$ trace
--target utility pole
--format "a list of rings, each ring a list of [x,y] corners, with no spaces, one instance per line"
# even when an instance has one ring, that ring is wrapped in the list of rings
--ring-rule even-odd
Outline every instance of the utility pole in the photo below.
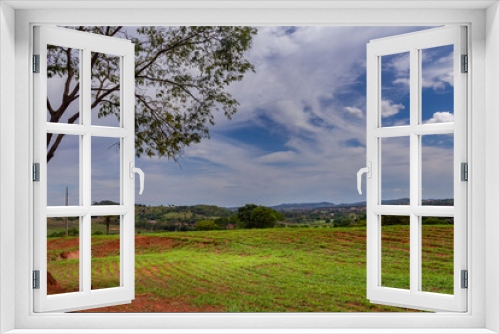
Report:
[[[69,224],[68,217],[66,217],[66,237],[70,236],[69,235]],[[66,186],[65,199],[65,203],[67,207],[68,205],[68,186]]]

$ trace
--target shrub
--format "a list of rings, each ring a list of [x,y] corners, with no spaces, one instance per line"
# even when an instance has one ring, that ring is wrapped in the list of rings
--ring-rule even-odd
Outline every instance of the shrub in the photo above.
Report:
[[[337,227],[346,227],[351,226],[351,220],[349,219],[344,219],[336,221],[335,220],[334,226]]]
[[[254,204],[248,204],[243,207],[238,208],[237,218],[241,222],[243,227],[248,229],[255,228],[272,228],[280,220],[284,219],[284,216],[276,210],[266,207],[262,206],[258,206]]]
[[[453,224],[453,222],[452,220],[448,218],[430,217],[423,217],[422,220],[422,225],[446,225]]]
[[[196,230],[199,231],[205,231],[216,230],[218,229],[218,225],[213,221],[209,220],[199,220],[195,225]]]
[[[74,228],[72,228],[68,230],[68,235],[74,237],[79,236],[79,232],[78,229]]]

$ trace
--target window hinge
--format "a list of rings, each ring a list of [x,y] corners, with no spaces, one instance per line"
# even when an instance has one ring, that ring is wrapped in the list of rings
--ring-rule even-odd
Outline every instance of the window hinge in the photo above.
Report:
[[[461,288],[463,289],[467,289],[468,287],[468,271],[466,270],[461,270]]]
[[[40,289],[40,271],[38,270],[34,270],[33,273],[33,289]]]
[[[40,73],[40,55],[36,54],[34,54],[33,57],[33,73]]]
[[[33,181],[38,182],[40,181],[40,164],[38,163],[34,163],[32,172],[33,174],[33,178],[32,176]]]
[[[461,181],[468,181],[468,164],[466,163],[461,163]]]
[[[464,54],[462,54],[461,57],[461,73],[468,73],[468,56]]]

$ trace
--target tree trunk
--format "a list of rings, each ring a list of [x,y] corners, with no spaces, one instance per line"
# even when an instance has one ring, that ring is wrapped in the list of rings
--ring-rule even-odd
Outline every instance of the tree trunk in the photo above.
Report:
[[[106,217],[105,224],[106,222],[106,235],[109,235],[110,219],[110,217]]]

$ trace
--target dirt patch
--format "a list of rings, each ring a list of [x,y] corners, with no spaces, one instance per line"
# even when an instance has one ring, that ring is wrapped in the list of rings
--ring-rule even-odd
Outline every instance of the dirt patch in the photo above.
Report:
[[[139,270],[141,270],[143,275],[147,277],[154,277],[158,276],[159,271],[158,268],[154,267],[147,267],[149,268],[144,267]],[[171,276],[167,275],[161,275],[162,280],[168,279]]]
[[[429,254],[430,256],[443,257],[447,258],[451,257],[451,255],[443,254]]]
[[[72,259],[79,259],[79,250],[75,250],[70,252],[64,251],[60,254],[60,258],[63,259],[67,260]]]
[[[210,305],[202,306],[197,306],[193,305],[186,300],[170,298],[168,299],[159,298],[152,294],[138,294],[134,300],[129,304],[107,307],[79,311],[79,313],[113,312],[119,313],[124,312],[162,312],[166,313],[181,312],[223,312],[222,308]]]
[[[91,247],[92,257],[99,257],[97,258],[119,255],[120,245],[120,240],[118,239],[109,239],[111,240],[106,240],[105,242],[94,244],[93,243]]]
[[[179,245],[179,241],[175,239],[166,237],[160,237],[140,236],[135,237],[135,242],[136,254],[141,254],[143,250],[150,252],[153,248],[157,252],[165,251],[173,248]]]
[[[47,272],[47,293],[48,295],[57,294],[68,292],[66,289],[62,288],[57,281],[52,275],[50,272]]]
[[[118,263],[117,262],[113,262],[112,265],[113,266],[114,276],[118,278],[120,277],[120,270],[118,266]]]
[[[79,247],[79,240],[78,236],[73,238],[62,238],[52,239],[47,241],[47,250],[52,250],[65,249]]]
[[[366,235],[356,235],[352,233],[342,232],[338,231],[340,232],[333,233],[335,234],[333,236],[337,238],[346,238],[350,240],[354,239],[359,240],[366,240]],[[329,239],[331,239],[330,237]]]
[[[398,250],[403,251],[409,253],[410,251],[410,250],[406,248],[394,247],[396,246],[383,245],[382,250],[383,251],[385,249]]]
[[[135,236],[136,254],[141,254],[143,250],[151,251],[153,248],[156,252],[160,252],[171,249],[179,245],[179,241],[175,239],[166,237]],[[118,238],[114,239],[102,240],[93,237],[92,253],[92,257],[103,257],[119,255],[120,245],[120,241]],[[49,240],[47,244],[47,250],[60,250],[79,247],[79,238],[57,238],[59,239]],[[74,259],[78,258],[79,252],[78,250],[72,252],[64,251],[60,254],[60,259]]]

